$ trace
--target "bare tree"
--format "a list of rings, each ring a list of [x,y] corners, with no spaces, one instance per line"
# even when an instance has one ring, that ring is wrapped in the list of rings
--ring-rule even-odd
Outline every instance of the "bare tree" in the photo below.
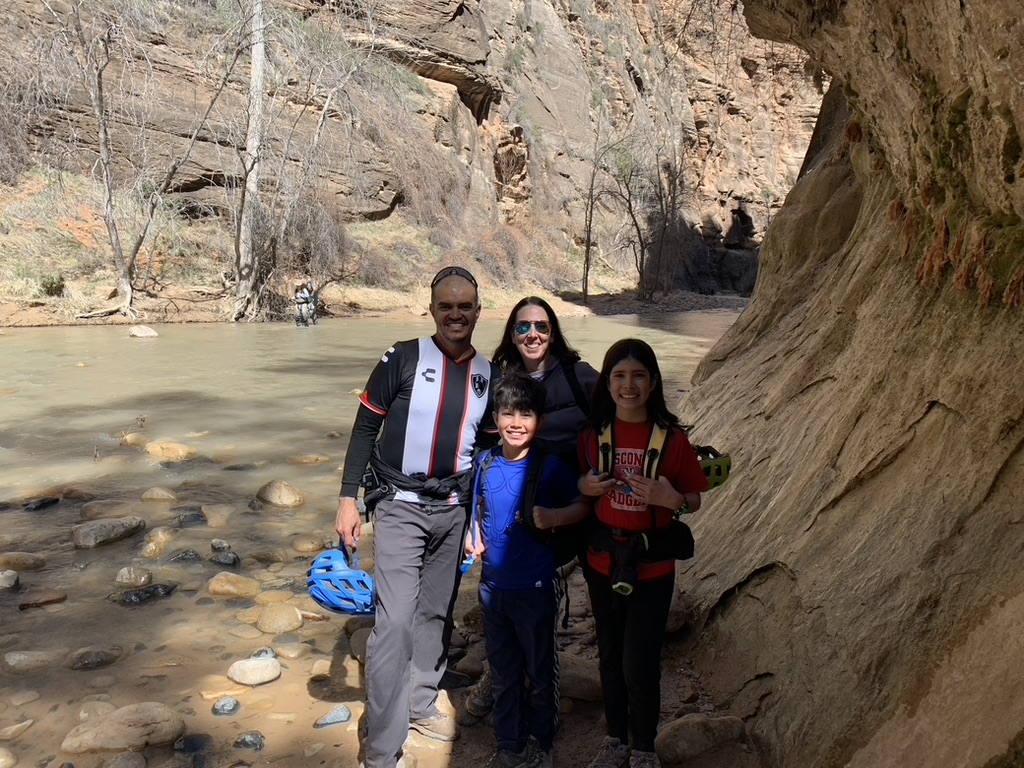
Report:
[[[136,316],[133,306],[137,261],[159,207],[180,168],[188,159],[195,146],[198,135],[227,83],[238,56],[236,52],[214,92],[204,113],[196,123],[184,152],[170,162],[159,184],[153,185],[145,196],[142,223],[126,249],[122,240],[122,217],[119,213],[116,200],[118,188],[114,171],[115,162],[111,132],[112,118],[107,96],[107,69],[117,60],[129,61],[133,56],[127,30],[117,21],[98,14],[87,19],[83,16],[84,0],[74,0],[67,15],[62,15],[49,0],[43,0],[43,5],[58,24],[58,40],[73,61],[79,77],[88,94],[93,115],[97,122],[98,168],[101,178],[104,200],[104,219],[118,281],[117,293],[121,300],[118,306],[85,314],[81,317],[103,316],[119,312],[127,316]]]

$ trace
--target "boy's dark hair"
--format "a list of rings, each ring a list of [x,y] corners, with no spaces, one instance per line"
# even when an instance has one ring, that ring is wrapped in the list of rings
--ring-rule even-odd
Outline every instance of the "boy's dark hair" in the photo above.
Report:
[[[546,397],[546,390],[540,382],[527,375],[514,372],[506,372],[499,380],[495,386],[493,394],[493,406],[495,414],[504,411],[518,411],[522,413],[532,413],[538,417],[543,415]]]

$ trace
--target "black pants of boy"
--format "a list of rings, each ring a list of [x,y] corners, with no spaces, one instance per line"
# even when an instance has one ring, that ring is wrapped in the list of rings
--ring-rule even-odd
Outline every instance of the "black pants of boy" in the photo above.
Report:
[[[651,582],[638,582],[630,595],[624,596],[612,591],[612,580],[588,567],[585,571],[596,627],[603,701],[607,725],[607,734],[640,751],[653,751],[660,711],[661,650],[674,588],[674,575]]]
[[[537,588],[518,590],[501,589],[484,582],[479,585],[488,661],[492,674],[493,723],[498,749],[522,752],[530,735],[536,738],[541,749],[551,751],[556,728],[559,708],[556,624],[560,595],[560,582],[555,578],[550,584]]]

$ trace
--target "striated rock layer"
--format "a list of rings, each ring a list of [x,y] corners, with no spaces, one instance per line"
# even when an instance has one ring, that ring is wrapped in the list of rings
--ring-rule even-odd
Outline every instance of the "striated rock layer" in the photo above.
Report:
[[[803,174],[767,233],[754,301],[701,365],[683,414],[696,436],[733,453],[736,474],[693,521],[699,551],[680,580],[696,619],[693,629],[695,665],[718,705],[743,718],[772,766],[869,766],[991,768],[1021,765],[1024,736],[1023,666],[1024,574],[1021,570],[1024,400],[1019,371],[1024,339],[1016,282],[1024,255],[1020,236],[1024,199],[1019,135],[1024,127],[1024,91],[1016,81],[1024,63],[1018,3],[749,1],[744,8],[754,33],[802,45],[834,78]]]

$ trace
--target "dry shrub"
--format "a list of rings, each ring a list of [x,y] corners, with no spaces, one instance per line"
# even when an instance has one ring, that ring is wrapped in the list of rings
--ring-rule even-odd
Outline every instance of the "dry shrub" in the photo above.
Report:
[[[907,210],[904,219],[902,231],[903,240],[902,257],[906,258],[912,253],[913,248],[921,234],[922,224],[920,214],[913,210]]]
[[[1024,267],[1018,270],[1010,281],[1003,293],[1002,299],[1005,306],[1012,308],[1020,306],[1024,301]]]
[[[482,237],[476,257],[499,286],[510,287],[522,283],[526,277],[527,256],[530,248],[530,239],[521,229],[513,225],[500,225]]]
[[[907,209],[901,198],[896,198],[889,206],[887,212],[887,217],[888,221],[895,223],[903,218],[907,214]]]
[[[927,282],[936,286],[944,274],[946,266],[950,263],[949,248],[949,227],[945,216],[936,224],[936,232],[931,245],[926,252],[917,270],[916,278],[919,283]]]
[[[963,291],[969,289],[977,267],[985,261],[987,250],[987,232],[977,237],[956,271],[954,279],[956,287]]]
[[[340,208],[322,195],[310,194],[299,199],[289,212],[282,245],[280,266],[287,272],[307,275],[319,286],[331,281],[347,279],[352,271],[348,238]]]

